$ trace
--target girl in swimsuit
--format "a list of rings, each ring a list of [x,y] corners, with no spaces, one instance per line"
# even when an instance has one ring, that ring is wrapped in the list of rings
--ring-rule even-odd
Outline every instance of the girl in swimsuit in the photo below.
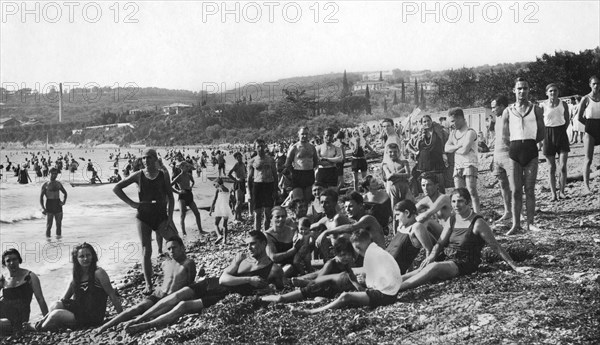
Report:
[[[16,249],[12,248],[5,251],[2,255],[2,266],[7,268],[9,272],[9,276],[0,275],[0,289],[4,293],[0,299],[0,335],[8,334],[20,330],[24,322],[29,321],[30,311],[30,306],[33,294],[35,296],[43,315],[47,315],[48,309],[42,291],[39,279],[36,274],[26,269],[20,267],[22,260],[19,252]]]
[[[62,300],[53,305],[52,311],[43,318],[32,325],[28,324],[28,328],[38,331],[46,331],[65,327],[72,328],[81,327],[98,326],[103,323],[107,304],[107,300],[109,296],[118,314],[122,312],[122,306],[110,282],[110,278],[102,268],[97,266],[98,257],[93,247],[86,242],[75,247],[72,253],[73,269],[73,278]]]

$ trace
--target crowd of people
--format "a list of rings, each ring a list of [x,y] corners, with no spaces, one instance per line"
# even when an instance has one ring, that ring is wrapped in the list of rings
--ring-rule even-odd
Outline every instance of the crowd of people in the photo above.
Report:
[[[261,294],[263,303],[286,303],[319,297],[333,298],[332,302],[315,309],[293,309],[299,314],[312,314],[347,306],[381,306],[396,303],[398,293],[434,281],[451,279],[476,272],[481,262],[481,251],[486,244],[515,271],[521,273],[528,271],[530,267],[519,267],[497,241],[491,226],[481,215],[483,211],[478,192],[479,154],[481,136],[469,125],[461,108],[448,110],[449,129],[427,115],[421,116],[419,128],[401,128],[391,119],[381,120],[378,137],[369,126],[338,132],[326,127],[320,140],[311,139],[308,127],[299,128],[297,142],[277,143],[272,152],[264,140],[256,139],[253,150],[246,147],[234,153],[235,163],[227,173],[221,150],[212,154],[220,176],[215,182],[215,196],[209,212],[215,216],[218,243],[228,244],[228,220],[243,220],[246,193],[249,197],[247,215],[253,218],[253,229],[245,234],[246,250],[238,253],[220,276],[196,280],[196,264],[186,256],[183,242],[173,222],[174,192],[179,195],[182,231],[185,235],[185,208],[191,208],[199,231],[204,233],[192,192],[194,182],[192,171],[202,167],[209,158],[205,152],[195,159],[172,150],[164,158],[172,161],[171,175],[154,149],[146,149],[141,156],[141,168],[117,183],[113,189],[116,195],[137,212],[136,223],[142,246],[145,300],[124,311],[104,270],[96,265],[97,257],[93,248],[84,243],[73,250],[73,278],[63,299],[48,311],[37,275],[19,267],[22,260],[16,249],[7,250],[2,256],[2,264],[8,268],[10,275],[0,280],[3,291],[1,327],[17,329],[29,319],[29,305],[34,294],[45,317],[25,324],[27,329],[50,330],[62,327],[93,326],[100,333],[120,324],[131,334],[176,322],[184,314],[197,313],[234,292],[244,295]],[[584,192],[591,193],[590,170],[595,145],[600,145],[600,79],[594,76],[589,79],[591,91],[574,109],[559,99],[559,86],[550,83],[546,88],[547,100],[538,105],[530,101],[528,81],[519,77],[514,84],[514,103],[510,104],[507,95],[499,95],[491,101],[493,142],[485,145],[493,149],[494,173],[501,185],[504,210],[497,221],[510,223],[509,235],[522,231],[540,231],[535,216],[536,203],[535,186],[538,170],[538,153],[541,148],[549,166],[549,186],[554,200],[565,199],[566,170],[570,141],[566,131],[573,119],[584,124]],[[60,205],[66,202],[67,193],[56,181],[56,171],[50,170],[51,181],[43,185],[40,200],[48,215],[55,218],[60,233]],[[155,290],[152,282],[151,243],[153,231],[160,241],[165,238],[170,259],[162,264],[163,284]],[[381,165],[367,161],[367,151],[383,150]],[[139,187],[138,202],[126,195],[122,189],[134,183]],[[351,186],[344,185],[344,168],[347,160],[353,172]],[[109,297],[118,314],[105,322],[106,305]],[[520,221],[524,192],[526,208],[525,228]],[[286,293],[279,293],[284,286],[296,288]],[[424,259],[419,263],[414,261],[422,251]],[[224,184],[227,177],[233,183],[231,189]],[[317,258],[323,267],[312,267]]]

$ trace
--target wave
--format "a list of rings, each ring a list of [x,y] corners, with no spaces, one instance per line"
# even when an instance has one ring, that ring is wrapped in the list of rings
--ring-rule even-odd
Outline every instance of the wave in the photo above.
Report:
[[[25,221],[41,219],[45,218],[45,217],[40,210],[32,209],[22,210],[14,212],[2,212],[0,215],[0,224],[13,224],[18,222]]]

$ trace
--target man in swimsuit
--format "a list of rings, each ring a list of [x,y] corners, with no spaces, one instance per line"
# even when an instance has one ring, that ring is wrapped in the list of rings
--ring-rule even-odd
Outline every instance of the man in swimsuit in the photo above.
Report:
[[[509,171],[509,180],[512,193],[512,226],[507,235],[515,234],[520,228],[520,221],[522,204],[523,186],[525,191],[527,218],[526,225],[527,230],[539,231],[538,227],[534,225],[534,219],[536,202],[535,195],[535,185],[538,169],[538,143],[544,139],[545,128],[543,118],[543,110],[529,101],[529,84],[524,78],[517,78],[513,90],[517,101],[505,109],[502,116],[503,126],[503,133],[502,137],[505,145],[509,146],[509,156],[512,161],[512,171]]]
[[[399,292],[414,288],[435,280],[447,280],[458,276],[471,274],[476,272],[481,261],[481,250],[486,244],[518,273],[524,273],[532,268],[526,267],[518,267],[507,252],[497,242],[491,229],[482,217],[476,214],[471,207],[470,194],[466,188],[457,188],[451,193],[452,207],[455,213],[446,224],[443,232],[427,258],[423,262],[420,269],[414,270],[404,275]],[[445,256],[440,257],[443,248],[445,251]],[[446,261],[436,261],[442,259]]]
[[[480,207],[479,196],[477,190],[478,156],[477,133],[473,129],[469,127],[464,115],[463,110],[459,108],[454,108],[449,110],[450,123],[455,126],[455,130],[452,131],[445,146],[445,153],[455,153],[454,164],[454,183],[456,187],[466,187],[472,196],[473,204],[473,208],[476,213],[480,212]]]
[[[147,149],[143,152],[142,159],[145,168],[137,171],[118,183],[113,189],[114,194],[137,211],[136,220],[138,232],[141,241],[143,258],[142,265],[146,286],[143,293],[147,295],[151,294],[153,290],[152,277],[153,273],[151,260],[152,250],[152,229],[158,232],[164,239],[168,240],[172,237],[178,235],[173,222],[174,200],[169,173],[167,171],[158,169],[158,157],[155,149]],[[123,189],[134,183],[138,184],[139,202],[135,202],[124,193]]]
[[[167,250],[170,256],[171,260],[166,260],[162,263],[163,279],[163,283],[161,287],[141,302],[121,313],[111,320],[100,327],[97,331],[98,334],[118,324],[132,319],[148,310],[160,300],[166,296],[179,290],[193,283],[196,275],[196,268],[194,260],[187,257],[182,239],[178,237],[173,237],[167,244]]]
[[[318,169],[316,175],[316,181],[322,183],[327,188],[331,187],[337,189],[338,184],[337,169],[336,164],[342,162],[343,162],[343,153],[341,147],[333,146],[334,136],[334,132],[332,128],[325,128],[323,139],[323,144],[319,145],[316,149],[319,160]]]
[[[324,212],[325,216],[315,223],[311,225],[311,230],[323,231],[324,230],[334,229],[342,225],[350,224],[349,219],[337,210],[338,197],[339,197],[338,193],[334,190],[330,189],[326,189],[320,194],[319,199]],[[318,246],[321,254],[325,260],[332,258],[331,246],[335,244],[335,240],[338,236],[338,234],[333,234],[327,238],[331,238],[331,241],[321,241],[321,246]]]
[[[493,158],[494,164],[494,173],[500,184],[501,190],[501,195],[503,199],[504,207],[504,212],[502,216],[498,221],[501,222],[506,221],[512,218],[512,196],[507,172],[512,171],[512,161],[509,156],[509,148],[504,142],[502,137],[504,122],[498,119],[495,122],[494,134],[495,133]],[[508,106],[508,97],[501,95],[495,98],[491,103],[492,115],[499,118],[501,117],[504,111]]]
[[[579,105],[575,121],[577,121],[585,125],[584,147],[585,157],[585,161],[583,169],[584,189],[584,194],[588,194],[592,193],[592,189],[590,187],[590,177],[591,167],[593,159],[595,146],[600,145],[600,78],[597,76],[592,76],[589,80],[589,84],[591,91],[588,95],[584,96]]]
[[[260,232],[264,217],[264,231],[268,230],[271,220],[271,210],[274,205],[274,201],[277,195],[277,183],[276,179],[277,175],[275,160],[266,152],[267,146],[263,139],[257,139],[255,142],[258,154],[249,161],[248,166],[248,181],[251,193],[250,194],[251,202],[254,209],[254,229]]]
[[[47,218],[46,227],[46,236],[51,237],[51,229],[53,224],[53,220],[56,219],[56,235],[61,237],[63,212],[62,207],[66,202],[67,198],[67,192],[61,183],[57,181],[58,171],[56,168],[50,169],[50,181],[43,184],[41,188],[40,201],[43,211]],[[63,201],[60,200],[60,195],[61,191],[65,197]],[[45,205],[44,203],[44,196],[47,198]]]
[[[311,188],[315,181],[314,170],[320,163],[316,148],[308,141],[309,131],[307,127],[301,127],[298,133],[299,138],[299,142],[290,146],[287,156],[284,172],[286,175],[288,170],[292,172],[292,187],[293,199],[303,198],[309,203],[311,198]]]
[[[161,327],[172,323],[185,314],[198,313],[203,309],[215,304],[230,293],[238,293],[244,295],[260,294],[273,291],[269,284],[273,284],[278,289],[283,288],[283,272],[280,266],[274,263],[266,254],[267,239],[264,233],[257,231],[250,231],[246,240],[248,255],[244,252],[239,252],[231,263],[223,272],[220,278],[207,278],[182,289],[161,300],[137,319],[130,323],[127,327],[127,331],[131,334],[137,333],[155,327]]]
[[[435,238],[439,237],[443,229],[443,224],[450,217],[452,212],[450,198],[448,195],[440,193],[438,185],[439,183],[437,174],[430,172],[426,172],[420,175],[421,186],[425,195],[420,201],[416,203],[416,208],[419,213],[416,218],[416,221],[425,225]]]
[[[319,248],[324,238],[330,235],[350,235],[357,229],[361,228],[365,229],[369,232],[374,243],[383,248],[385,248],[385,238],[382,227],[379,223],[376,218],[371,215],[366,214],[363,197],[360,193],[354,191],[349,194],[342,197],[342,201],[344,205],[347,214],[356,222],[352,224],[347,224],[325,230],[316,238],[316,244]]]
[[[242,221],[242,206],[245,202],[246,188],[246,184],[247,172],[246,167],[242,159],[242,154],[239,152],[237,152],[233,155],[236,160],[235,164],[228,174],[228,177],[235,181],[234,184],[233,189],[235,192],[236,201],[235,210],[235,220]]]
[[[200,214],[194,200],[192,189],[195,183],[191,170],[194,167],[182,160],[179,165],[181,171],[179,175],[174,178],[171,184],[175,193],[179,194],[178,202],[179,201],[181,217],[180,218],[180,224],[183,235],[186,235],[185,224],[185,219],[188,207],[190,208],[195,217],[196,223],[200,234],[205,233],[202,228]]]

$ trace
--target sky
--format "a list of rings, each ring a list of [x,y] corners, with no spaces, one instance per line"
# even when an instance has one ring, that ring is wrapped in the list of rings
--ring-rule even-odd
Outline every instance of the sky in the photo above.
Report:
[[[534,60],[543,54],[560,50],[579,51],[600,46],[600,1],[321,1],[131,1],[53,2],[1,0],[0,45],[0,81],[6,89],[28,87],[43,91],[44,87],[60,82],[83,86],[119,86],[130,85],[199,91],[217,91],[251,83],[263,83],[283,78],[331,73],[389,70],[397,68],[404,70],[438,70]]]

